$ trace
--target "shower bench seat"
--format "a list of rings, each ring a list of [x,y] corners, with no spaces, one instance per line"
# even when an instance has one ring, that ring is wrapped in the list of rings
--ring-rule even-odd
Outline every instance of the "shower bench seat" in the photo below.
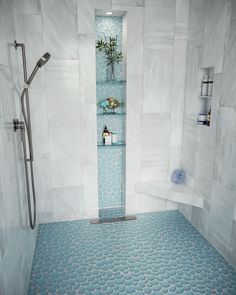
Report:
[[[136,186],[136,191],[141,194],[147,195],[153,197],[165,199],[176,202],[196,207],[203,208],[204,199],[193,191],[193,189],[192,189],[186,185],[180,184],[176,184],[165,182],[159,183],[155,183],[151,182],[153,183],[141,183],[137,185]]]

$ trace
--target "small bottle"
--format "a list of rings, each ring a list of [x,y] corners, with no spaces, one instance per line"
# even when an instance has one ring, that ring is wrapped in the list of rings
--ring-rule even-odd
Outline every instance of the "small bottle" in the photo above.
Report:
[[[211,114],[211,109],[210,107],[207,117],[207,126],[210,126]]]
[[[117,144],[118,139],[117,134],[117,133],[112,132],[112,144]]]
[[[205,75],[202,81],[201,88],[201,96],[207,96],[208,94],[208,77],[209,76]]]
[[[208,83],[207,97],[208,96],[212,96],[213,90],[213,78],[209,78]]]
[[[105,138],[105,145],[112,145],[112,134],[109,130],[108,133],[108,134]]]
[[[103,144],[105,144],[105,139],[108,135],[108,131],[109,132],[106,125],[105,126],[102,134]]]

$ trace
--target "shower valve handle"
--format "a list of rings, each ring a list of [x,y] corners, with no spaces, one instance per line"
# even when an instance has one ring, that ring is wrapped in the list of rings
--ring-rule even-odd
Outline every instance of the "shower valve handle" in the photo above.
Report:
[[[24,122],[22,121],[17,120],[19,119],[13,119],[13,128],[15,132],[18,130],[24,130]]]

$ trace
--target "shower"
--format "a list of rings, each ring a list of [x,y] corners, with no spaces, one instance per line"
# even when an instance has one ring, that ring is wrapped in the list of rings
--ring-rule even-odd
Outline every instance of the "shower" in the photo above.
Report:
[[[30,112],[29,97],[29,93],[28,89],[34,78],[39,68],[40,68],[46,64],[50,58],[50,54],[48,52],[43,55],[37,62],[31,74],[28,79],[27,73],[26,56],[25,51],[25,47],[24,43],[19,43],[16,41],[14,41],[15,49],[19,47],[21,48],[22,54],[23,71],[24,79],[24,84],[20,99],[21,105],[21,109],[23,117],[23,121],[19,121],[18,119],[13,119],[13,125],[14,131],[21,130],[21,138],[23,146],[25,172],[26,184],[27,197],[28,205],[29,221],[31,229],[35,229],[36,217],[36,206],[35,187],[34,182],[33,159],[33,153],[32,136],[31,125]],[[32,215],[31,194],[32,190],[33,209],[33,213]],[[28,168],[28,162],[30,166],[28,170]],[[31,187],[29,186],[31,181]],[[27,142],[28,144],[28,150],[27,147]]]

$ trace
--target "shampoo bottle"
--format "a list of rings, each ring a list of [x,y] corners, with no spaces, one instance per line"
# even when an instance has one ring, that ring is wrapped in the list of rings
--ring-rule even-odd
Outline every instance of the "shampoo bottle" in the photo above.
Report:
[[[201,96],[207,96],[208,94],[208,77],[209,76],[205,75],[202,81],[201,88]]]

